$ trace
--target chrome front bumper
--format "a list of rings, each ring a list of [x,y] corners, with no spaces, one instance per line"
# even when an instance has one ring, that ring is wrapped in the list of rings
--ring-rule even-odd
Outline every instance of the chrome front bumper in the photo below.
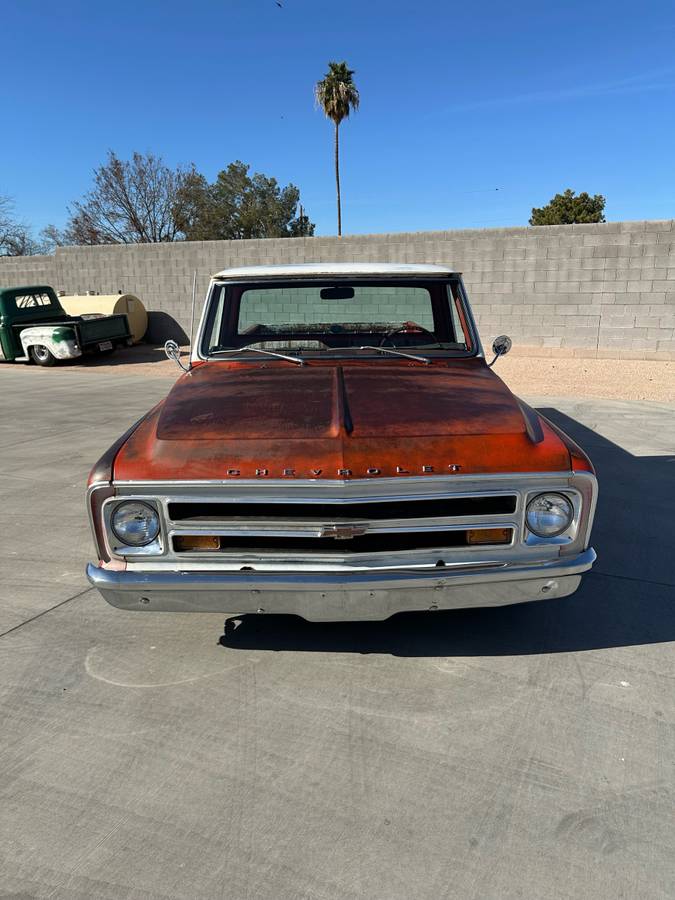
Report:
[[[381,620],[399,612],[505,605],[541,599],[565,597],[577,590],[583,573],[589,570],[597,556],[590,547],[576,557],[560,558],[544,563],[488,567],[434,568],[430,570],[396,569],[364,572],[239,572],[192,571],[154,572],[108,570],[89,563],[86,576],[108,603],[120,609],[181,612],[217,612],[222,614],[271,613],[296,614],[310,621]]]

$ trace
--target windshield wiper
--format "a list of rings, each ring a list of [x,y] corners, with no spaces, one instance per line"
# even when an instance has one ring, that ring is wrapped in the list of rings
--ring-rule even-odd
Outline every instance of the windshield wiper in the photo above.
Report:
[[[421,362],[426,365],[430,365],[431,361],[429,358],[411,354],[390,348],[384,347],[366,346],[362,346],[357,349],[364,350],[372,350],[383,353],[388,353]]]
[[[223,350],[218,350],[212,351],[209,355],[240,353],[246,351],[255,352],[287,360],[302,366],[306,365],[306,361],[300,358],[261,348],[248,345],[240,348]]]

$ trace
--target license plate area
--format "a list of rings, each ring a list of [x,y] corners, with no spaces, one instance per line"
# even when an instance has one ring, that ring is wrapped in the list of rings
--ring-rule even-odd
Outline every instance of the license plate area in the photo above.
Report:
[[[99,343],[98,346],[99,351],[105,351],[112,350],[113,346],[112,341],[106,341]]]

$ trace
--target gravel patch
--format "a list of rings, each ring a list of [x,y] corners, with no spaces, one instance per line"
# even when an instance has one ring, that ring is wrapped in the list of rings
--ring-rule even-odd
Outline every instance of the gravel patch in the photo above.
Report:
[[[516,356],[501,358],[495,365],[495,370],[514,393],[560,397],[597,398],[620,400],[642,400],[666,403],[675,403],[675,361],[661,361],[569,358],[565,359],[553,359]]]

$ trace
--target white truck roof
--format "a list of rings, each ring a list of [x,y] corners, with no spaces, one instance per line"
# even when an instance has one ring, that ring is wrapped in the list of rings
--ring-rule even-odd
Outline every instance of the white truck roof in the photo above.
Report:
[[[323,276],[345,277],[350,276],[397,276],[401,277],[412,276],[444,276],[460,273],[451,266],[427,264],[358,263],[329,263],[265,265],[237,267],[222,270],[212,277],[217,280],[296,278]]]

